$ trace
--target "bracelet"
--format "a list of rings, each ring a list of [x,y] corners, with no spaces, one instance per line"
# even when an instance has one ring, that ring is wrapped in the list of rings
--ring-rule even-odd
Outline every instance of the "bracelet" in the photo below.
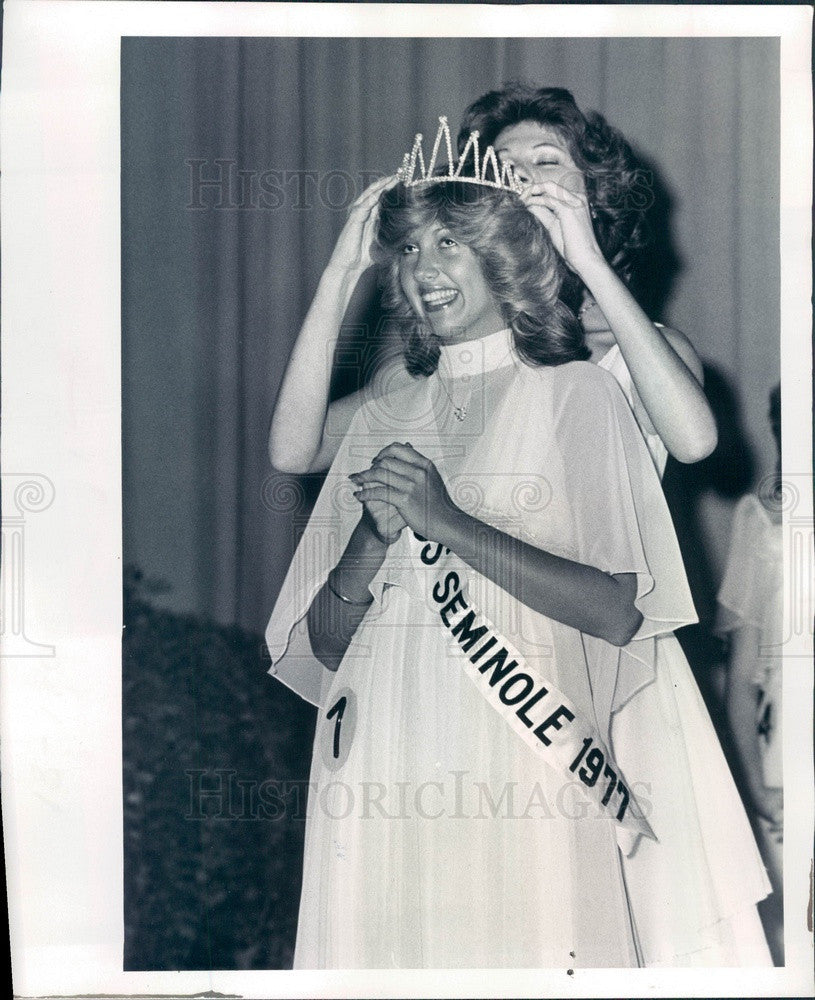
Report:
[[[373,603],[374,599],[371,594],[370,600],[364,601],[355,601],[340,593],[334,588],[329,580],[326,580],[326,584],[333,595],[341,601],[349,605],[359,607],[368,607]]]

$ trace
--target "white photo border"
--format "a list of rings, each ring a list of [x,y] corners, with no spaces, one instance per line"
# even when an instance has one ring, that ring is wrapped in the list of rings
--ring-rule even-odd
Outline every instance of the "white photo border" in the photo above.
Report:
[[[4,573],[11,572],[6,526],[13,519],[17,480],[36,516],[26,536],[25,625],[29,639],[44,644],[39,655],[16,656],[6,633],[2,639],[0,694],[4,826],[15,993],[23,996],[191,994],[206,991],[241,997],[520,996],[810,996],[813,988],[810,878],[813,807],[811,636],[795,638],[796,671],[785,671],[785,764],[788,824],[785,836],[785,901],[787,966],[779,969],[521,970],[460,970],[122,972],[121,633],[122,629],[120,203],[119,53],[121,36],[629,36],[778,36],[781,40],[781,213],[783,460],[785,472],[800,470],[806,484],[797,513],[812,537],[811,449],[811,204],[812,200],[811,7],[803,6],[622,5],[618,6],[114,2],[110,0],[6,0],[2,100],[2,345]]]

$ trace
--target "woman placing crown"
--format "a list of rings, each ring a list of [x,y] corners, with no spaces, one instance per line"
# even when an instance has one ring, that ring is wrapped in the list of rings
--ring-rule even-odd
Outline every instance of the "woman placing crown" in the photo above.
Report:
[[[468,108],[458,139],[463,154],[474,131],[480,132],[481,146],[494,146],[502,163],[513,164],[527,206],[547,228],[568,267],[562,293],[583,325],[591,361],[608,369],[620,383],[661,473],[669,453],[680,462],[696,462],[713,452],[717,438],[715,420],[702,389],[702,366],[692,345],[683,333],[651,322],[626,287],[634,272],[636,252],[644,246],[644,226],[648,196],[626,140],[598,114],[584,115],[565,89],[512,85],[479,98]],[[358,276],[370,263],[369,250],[381,191],[395,180],[391,176],[375,183],[356,201],[293,353],[279,393],[269,437],[269,455],[275,468],[295,473],[319,472],[328,467],[357,407],[366,399],[408,379],[400,357],[390,356],[366,388],[329,403],[331,350]]]
[[[275,675],[320,708],[316,732],[295,965],[301,968],[635,966],[649,962],[639,944],[646,931],[633,916],[623,861],[669,833],[651,823],[651,783],[679,789],[684,855],[679,859],[684,886],[667,902],[689,915],[679,933],[664,920],[665,955],[693,963],[693,950],[722,945],[733,965],[768,961],[754,905],[768,887],[745,817],[701,701],[691,705],[695,744],[675,756],[677,718],[662,689],[637,716],[639,738],[649,770],[645,780],[619,760],[610,739],[613,719],[655,685],[657,638],[695,617],[656,469],[615,378],[589,362],[580,327],[558,297],[565,271],[548,232],[509,184],[487,182],[478,168],[471,176],[434,175],[431,168],[384,182],[364,195],[368,229],[346,227],[305,326],[330,319],[339,327],[346,297],[374,237],[386,278],[386,303],[403,332],[405,367],[412,377],[358,407],[340,445],[266,631]],[[740,883],[725,900],[706,882],[708,865],[737,865]],[[704,761],[704,788],[716,803],[718,841],[697,797],[696,760]]]

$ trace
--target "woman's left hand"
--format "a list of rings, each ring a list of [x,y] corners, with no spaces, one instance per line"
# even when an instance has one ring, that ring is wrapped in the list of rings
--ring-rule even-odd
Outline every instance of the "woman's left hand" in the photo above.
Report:
[[[447,527],[458,509],[454,504],[434,463],[416,450],[408,443],[403,444],[395,442],[378,453],[369,469],[349,477],[359,488],[354,495],[361,502],[376,500],[385,501],[395,506],[410,529],[427,538],[440,542],[447,533]]]
[[[574,193],[553,180],[526,185],[520,196],[528,208],[541,222],[547,230],[555,247],[570,267],[580,275],[582,266],[604,259],[594,232],[588,199],[584,193]]]

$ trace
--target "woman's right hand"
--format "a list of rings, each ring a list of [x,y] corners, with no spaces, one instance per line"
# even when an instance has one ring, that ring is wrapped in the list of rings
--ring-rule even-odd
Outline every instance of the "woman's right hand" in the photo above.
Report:
[[[379,179],[371,184],[353,203],[350,208],[348,218],[340,234],[328,266],[347,272],[361,273],[372,264],[371,249],[379,213],[379,200],[382,193],[396,185],[399,181],[398,175],[394,174]]]
[[[387,546],[393,544],[399,537],[402,531],[406,526],[406,522],[396,507],[387,502],[379,500],[362,501],[363,511],[363,519],[368,527],[381,542]]]

